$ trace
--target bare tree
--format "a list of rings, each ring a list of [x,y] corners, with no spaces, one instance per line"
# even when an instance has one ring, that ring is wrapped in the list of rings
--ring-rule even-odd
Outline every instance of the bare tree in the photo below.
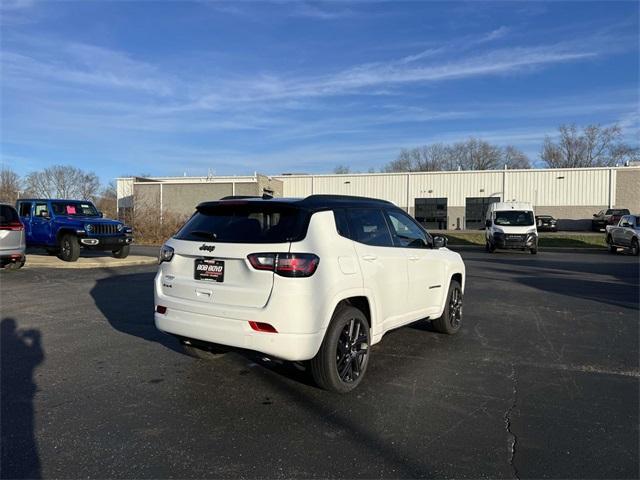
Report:
[[[528,157],[518,149],[512,146],[502,148],[479,139],[471,138],[451,145],[437,143],[409,149],[403,149],[397,158],[383,167],[383,172],[418,172],[464,170],[483,170],[501,168],[506,164],[510,168],[531,168]]]
[[[547,166],[551,168],[577,168],[607,166],[613,166],[631,160],[637,159],[639,155],[638,149],[625,144],[622,140],[622,130],[618,125],[603,127],[599,125],[590,125],[583,128],[580,132],[575,124],[561,125],[559,129],[559,138],[555,141],[547,136],[544,142],[540,156]]]
[[[464,141],[454,144],[452,148],[452,154],[460,167],[464,170],[487,170],[501,168],[502,151],[499,147],[482,140],[474,138],[470,138]]]
[[[111,181],[103,188],[100,194],[96,200],[96,205],[99,210],[104,213],[105,216],[109,218],[117,218],[117,191],[115,183]]]
[[[19,176],[11,169],[4,167],[0,171],[0,201],[2,201],[13,204],[19,196],[21,187],[21,181]]]
[[[346,174],[351,173],[350,167],[349,167],[345,165],[338,165],[333,169],[333,173],[336,174]]]
[[[529,158],[521,151],[514,146],[508,145],[503,150],[503,154],[502,163],[510,169],[531,169],[531,164]]]
[[[384,166],[382,171],[389,172],[408,172],[431,171],[439,171],[448,169],[451,165],[451,156],[450,147],[441,143],[437,143],[409,149],[402,149],[397,159]]]
[[[56,165],[41,171],[32,172],[26,176],[26,191],[33,196],[48,198],[66,198],[94,200],[99,192],[100,184],[98,177],[92,172],[86,172],[71,166]]]

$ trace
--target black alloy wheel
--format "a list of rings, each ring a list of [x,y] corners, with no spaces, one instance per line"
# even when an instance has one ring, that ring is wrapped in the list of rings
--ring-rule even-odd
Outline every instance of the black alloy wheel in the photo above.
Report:
[[[444,310],[441,316],[432,321],[432,326],[437,332],[451,335],[457,333],[461,327],[462,323],[463,292],[460,283],[456,280],[452,279],[450,283]]]
[[[336,308],[319,350],[315,357],[310,360],[309,366],[314,379],[321,388],[337,393],[346,393],[351,391],[363,381],[370,358],[370,330],[368,319],[360,309],[348,304],[343,304]]]
[[[462,317],[462,292],[460,286],[455,286],[452,291],[449,301],[449,323],[453,328],[457,330],[460,325]]]
[[[356,381],[364,369],[368,360],[369,348],[369,340],[363,322],[360,318],[352,318],[343,328],[337,343],[336,356],[336,366],[340,379],[347,384]]]

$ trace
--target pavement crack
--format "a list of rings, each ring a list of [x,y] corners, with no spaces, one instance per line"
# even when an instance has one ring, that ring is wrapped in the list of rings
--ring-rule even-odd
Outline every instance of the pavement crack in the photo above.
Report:
[[[514,462],[517,448],[518,441],[517,437],[513,432],[511,428],[512,427],[511,420],[511,415],[517,404],[518,384],[515,365],[511,364],[511,374],[509,377],[512,381],[513,388],[512,393],[512,400],[510,405],[504,415],[504,420],[508,438],[507,449],[508,454],[507,459],[513,473],[514,478],[519,479],[519,474]]]

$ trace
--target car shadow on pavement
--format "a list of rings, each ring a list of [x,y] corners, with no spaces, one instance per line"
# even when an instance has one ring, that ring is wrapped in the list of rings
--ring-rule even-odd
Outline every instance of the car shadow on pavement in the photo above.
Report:
[[[111,274],[98,279],[90,292],[96,306],[115,330],[150,341],[157,342],[168,348],[177,352],[184,353],[177,339],[157,330],[154,323],[154,310],[153,283],[156,272],[148,272],[123,274],[115,269],[104,269]]]
[[[0,418],[1,444],[0,478],[41,478],[40,463],[34,428],[34,397],[38,389],[34,379],[34,369],[42,363],[45,357],[41,341],[40,331],[35,329],[19,330],[16,321],[12,318],[5,318],[0,322],[1,338],[1,365],[0,370],[1,382],[0,399],[1,397]]]
[[[383,436],[368,424],[356,420],[350,415],[341,415],[335,405],[340,405],[340,409],[352,404],[354,408],[370,408],[372,405],[363,405],[359,395],[354,394],[346,395],[336,394],[319,389],[313,382],[309,373],[298,368],[292,362],[266,362],[262,360],[259,364],[262,368],[260,372],[260,379],[270,388],[287,398],[290,402],[303,408],[315,418],[323,419],[325,425],[347,433],[360,448],[367,451],[383,460],[385,464],[393,466],[394,477],[401,478],[433,478],[433,474],[424,462],[424,458],[416,458],[411,451],[404,450],[401,445],[395,445]],[[299,383],[310,383],[315,389],[311,391],[287,380],[293,380]],[[243,353],[245,359],[253,358]],[[319,437],[317,441],[322,444],[323,439]],[[243,357],[235,357],[236,361]],[[364,469],[364,465],[358,468]]]

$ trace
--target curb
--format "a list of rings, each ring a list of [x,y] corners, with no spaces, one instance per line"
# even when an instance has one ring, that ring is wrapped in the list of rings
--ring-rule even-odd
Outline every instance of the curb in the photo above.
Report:
[[[38,255],[27,255],[27,259],[23,268],[41,268],[64,269],[78,269],[101,268],[115,268],[156,264],[158,260],[154,257],[142,256],[136,255],[128,257],[125,259],[116,259],[109,257],[82,257],[76,262],[64,262],[54,257],[46,257]]]

